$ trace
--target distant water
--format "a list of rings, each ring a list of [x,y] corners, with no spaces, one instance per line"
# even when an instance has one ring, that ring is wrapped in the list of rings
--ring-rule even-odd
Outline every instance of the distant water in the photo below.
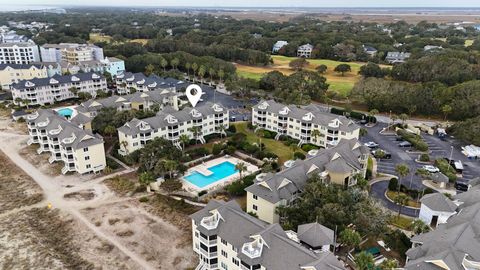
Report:
[[[0,12],[5,12],[20,11],[39,10],[52,9],[56,9],[57,7],[50,6],[32,5],[17,5],[4,4],[0,5]]]

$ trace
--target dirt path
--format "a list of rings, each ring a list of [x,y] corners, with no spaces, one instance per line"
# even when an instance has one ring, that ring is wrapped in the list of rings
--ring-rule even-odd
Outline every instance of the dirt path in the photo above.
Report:
[[[82,215],[79,210],[91,204],[97,206],[100,204],[116,202],[119,198],[109,191],[101,182],[106,179],[112,177],[112,175],[107,176],[91,181],[82,181],[77,178],[75,184],[74,189],[69,188],[64,184],[72,181],[71,177],[61,175],[53,178],[45,175],[30,163],[23,158],[18,153],[23,142],[26,136],[20,136],[12,133],[0,132],[0,150],[6,154],[10,159],[36,182],[44,192],[45,202],[51,203],[53,208],[57,208],[70,214],[83,223],[98,237],[109,242],[121,251],[133,261],[139,265],[142,269],[154,269],[154,267],[140,256],[130,250],[115,239],[105,234],[97,228]],[[101,190],[100,196],[87,203],[84,201],[70,201],[63,198],[64,194],[83,189],[88,189]],[[130,172],[131,169],[116,173],[121,174]],[[33,208],[41,205],[29,206]]]

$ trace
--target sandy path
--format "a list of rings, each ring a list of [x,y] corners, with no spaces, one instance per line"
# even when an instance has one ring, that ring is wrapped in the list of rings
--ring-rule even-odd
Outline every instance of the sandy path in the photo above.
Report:
[[[113,177],[111,175],[87,182],[81,182],[72,189],[68,189],[61,184],[72,180],[67,176],[60,175],[54,178],[47,176],[44,174],[18,154],[22,143],[26,137],[16,134],[0,132],[0,150],[6,154],[10,159],[36,182],[40,186],[44,193],[45,201],[51,203],[54,208],[57,208],[70,214],[80,221],[84,223],[96,236],[109,242],[120,250],[133,261],[139,265],[143,269],[154,269],[154,267],[140,256],[130,250],[115,239],[105,234],[100,230],[79,212],[80,209],[85,207],[92,203],[96,206],[105,203],[114,202],[119,200],[110,192],[103,193],[101,197],[97,198],[92,202],[78,201],[69,201],[64,199],[63,195],[72,191],[90,188],[97,189],[107,189],[101,182],[107,178]],[[126,170],[116,174],[127,173],[132,170]]]

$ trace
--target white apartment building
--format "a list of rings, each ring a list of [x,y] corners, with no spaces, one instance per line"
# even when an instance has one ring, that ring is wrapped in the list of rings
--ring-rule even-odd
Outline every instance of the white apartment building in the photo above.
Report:
[[[272,49],[272,53],[278,53],[284,46],[288,45],[288,42],[286,41],[278,41],[273,45]]]
[[[200,262],[196,269],[201,270],[302,270],[340,270],[345,269],[343,263],[338,260],[332,252],[320,250],[313,251],[298,240],[294,232],[285,232],[278,223],[270,225],[242,211],[241,207],[234,201],[227,202],[211,200],[205,208],[191,215],[192,221],[192,228],[193,250],[199,257]],[[313,240],[317,235],[307,232],[308,238]]]
[[[81,73],[74,75],[68,75],[62,76],[56,75],[50,78],[36,78],[29,80],[24,80],[10,86],[14,102],[17,105],[39,105],[52,104],[58,101],[74,98],[76,95],[70,90],[75,88],[77,92],[86,92],[95,97],[98,90],[108,91],[106,79],[101,75],[94,73]],[[26,100],[29,104],[24,104]],[[21,102],[17,100],[21,98]]]
[[[288,205],[295,202],[302,193],[307,182],[312,177],[317,176],[325,183],[341,185],[345,187],[356,185],[356,174],[365,177],[369,153],[369,149],[355,139],[349,140],[341,140],[337,146],[331,148],[318,150],[316,154],[304,160],[296,160],[291,167],[276,173],[259,174],[253,184],[245,189],[247,193],[247,207],[246,211],[254,213],[262,220],[269,223],[278,223],[280,218],[276,211],[276,207]]]
[[[53,110],[47,109],[41,109],[27,116],[27,122],[30,138],[27,143],[28,145],[35,144],[40,144],[37,153],[50,152],[51,154],[49,161],[51,163],[58,161],[65,163],[62,169],[63,174],[70,172],[77,172],[81,174],[101,172],[106,166],[106,162],[103,139],[100,135],[92,134],[90,130],[85,130],[68,121]]]
[[[38,46],[34,43],[30,43],[27,42],[23,43],[6,43],[0,44],[0,64],[28,64],[34,62],[40,61],[39,51],[38,50]]]
[[[79,64],[79,62],[96,60],[99,61],[104,60],[103,49],[97,46],[88,44],[66,43],[62,43],[58,44],[46,44],[40,47],[40,52],[42,61],[47,62],[58,62],[65,61],[71,64]]]
[[[294,105],[285,105],[272,100],[262,101],[258,104],[252,107],[252,124],[257,127],[278,133],[276,139],[278,139],[282,134],[300,140],[299,145],[310,143],[324,148],[336,145],[340,139],[358,139],[359,135],[360,127],[351,120],[343,116],[336,115],[322,111],[319,107],[312,105],[304,107],[298,107]]]
[[[17,83],[22,80],[29,80],[35,78],[44,78],[48,77],[47,69],[45,66],[38,64],[0,64],[0,85],[3,90],[9,90],[11,84]]]
[[[189,83],[172,78],[162,78],[156,75],[147,76],[142,73],[136,73],[124,72],[114,77],[115,78],[117,89],[117,94],[127,94],[133,91],[132,90],[142,92],[152,91],[156,89],[165,89],[175,91],[182,88],[186,88]]]
[[[306,44],[299,46],[297,50],[297,57],[310,58],[312,55],[312,51],[313,53],[314,46],[310,44]]]
[[[179,140],[180,135],[185,134],[190,138],[205,143],[204,136],[217,133],[224,133],[229,125],[229,112],[220,105],[207,102],[193,108],[188,108],[178,111],[172,108],[165,108],[157,113],[154,117],[143,119],[134,119],[118,129],[118,133],[120,145],[119,154],[126,155],[144,147],[147,142],[159,137],[172,141],[177,147],[181,148]]]

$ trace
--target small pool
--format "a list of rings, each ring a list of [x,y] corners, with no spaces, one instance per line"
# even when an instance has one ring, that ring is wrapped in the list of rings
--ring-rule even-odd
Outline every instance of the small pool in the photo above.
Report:
[[[57,111],[59,115],[64,116],[64,117],[69,118],[71,117],[73,113],[73,109],[69,108],[63,108]]]
[[[235,168],[234,164],[228,161],[225,161],[221,163],[207,168],[213,173],[207,176],[206,176],[196,171],[184,177],[185,180],[198,187],[203,188],[211,184],[230,176],[238,172]]]

